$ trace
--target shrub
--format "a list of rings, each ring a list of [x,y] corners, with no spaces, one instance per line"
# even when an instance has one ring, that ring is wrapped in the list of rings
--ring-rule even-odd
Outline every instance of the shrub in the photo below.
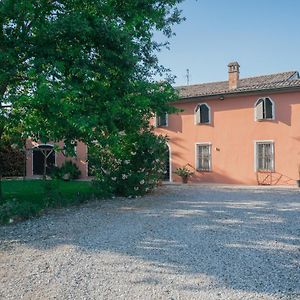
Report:
[[[61,167],[53,166],[51,169],[50,177],[53,179],[62,179],[63,175],[63,173]]]
[[[0,161],[1,165],[0,167],[2,172],[2,176],[6,177],[23,176],[24,176],[25,166],[25,153],[22,151],[18,149],[13,148],[8,141],[6,142],[0,143]]]
[[[90,155],[99,158],[94,160],[93,171],[96,175],[95,185],[101,194],[105,196],[111,195],[126,196],[136,196],[145,194],[156,186],[158,181],[161,179],[164,172],[165,158],[167,150],[166,139],[162,136],[158,136],[150,131],[142,131],[144,132],[126,134],[122,131],[114,136],[110,135],[107,139],[105,145],[98,143],[90,147]]]
[[[64,174],[68,174],[70,175],[70,179],[78,179],[80,177],[81,173],[79,169],[76,164],[71,161],[65,161],[61,168]]]
[[[56,179],[63,179],[65,175],[69,175],[69,179],[77,179],[80,177],[81,173],[79,169],[76,164],[71,161],[65,161],[61,167],[53,167],[51,174],[51,178]]]

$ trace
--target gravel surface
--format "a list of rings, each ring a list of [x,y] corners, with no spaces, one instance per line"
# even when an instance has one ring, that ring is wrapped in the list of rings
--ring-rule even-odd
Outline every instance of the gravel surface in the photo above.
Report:
[[[95,202],[68,209],[55,210],[39,218],[13,225],[0,227],[0,299],[205,299],[300,299],[300,191],[296,189],[232,187],[203,185],[169,185],[161,188],[151,195],[137,199],[117,199]]]

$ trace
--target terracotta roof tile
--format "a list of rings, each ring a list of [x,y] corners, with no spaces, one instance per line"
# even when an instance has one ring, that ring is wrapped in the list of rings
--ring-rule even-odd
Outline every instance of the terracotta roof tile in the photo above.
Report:
[[[244,78],[239,80],[239,83],[237,88],[233,90],[229,90],[229,86],[228,81],[215,82],[185,86],[177,87],[179,94],[182,99],[204,96],[211,96],[216,95],[240,93],[245,92],[250,92],[264,90],[285,88],[294,87],[300,87],[300,80],[299,75],[297,71],[291,71],[287,72],[274,74],[255,77]]]

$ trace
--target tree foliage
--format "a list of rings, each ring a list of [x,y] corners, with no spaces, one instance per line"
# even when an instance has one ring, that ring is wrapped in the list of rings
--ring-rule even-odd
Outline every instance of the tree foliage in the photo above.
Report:
[[[176,5],[183,0],[134,0],[130,1],[118,0],[2,0],[0,4],[0,107],[7,103],[12,105],[11,110],[0,108],[0,118],[4,119],[0,131],[17,132],[23,138],[30,137],[34,140],[42,142],[64,140],[68,149],[73,149],[74,142],[80,140],[89,145],[96,141],[101,144],[108,136],[115,135],[119,132],[134,133],[150,129],[149,120],[154,113],[171,112],[176,110],[167,104],[177,99],[177,95],[168,80],[157,82],[152,78],[156,74],[165,74],[166,70],[158,62],[156,54],[166,43],[156,43],[152,37],[155,31],[162,32],[167,40],[172,34],[171,26],[183,20]]]
[[[168,38],[171,34],[171,25],[181,21],[180,13],[176,7],[177,0],[152,1],[90,0],[59,0],[55,1],[41,0],[3,0],[0,5],[0,19],[2,29],[0,39],[0,62],[1,66],[0,87],[3,102],[12,103],[13,128],[21,126],[23,135],[44,141],[63,139],[67,141],[76,139],[88,141],[93,140],[103,131],[109,132],[124,130],[129,131],[136,130],[147,123],[151,114],[156,110],[169,111],[167,103],[175,98],[174,92],[168,82],[156,83],[150,79],[154,73],[164,71],[158,64],[156,52],[163,45],[153,42],[153,30],[163,31]]]

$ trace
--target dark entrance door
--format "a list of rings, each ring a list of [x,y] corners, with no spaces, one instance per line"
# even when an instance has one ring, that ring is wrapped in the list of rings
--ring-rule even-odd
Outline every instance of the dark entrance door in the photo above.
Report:
[[[44,155],[47,155],[46,166],[46,174],[49,175],[53,166],[55,165],[55,153],[53,149],[53,146],[49,145],[39,145],[39,146],[33,149],[33,175],[43,175],[44,165]]]
[[[164,175],[163,180],[166,181],[170,181],[170,155],[169,146],[168,149],[165,155],[164,164]]]

